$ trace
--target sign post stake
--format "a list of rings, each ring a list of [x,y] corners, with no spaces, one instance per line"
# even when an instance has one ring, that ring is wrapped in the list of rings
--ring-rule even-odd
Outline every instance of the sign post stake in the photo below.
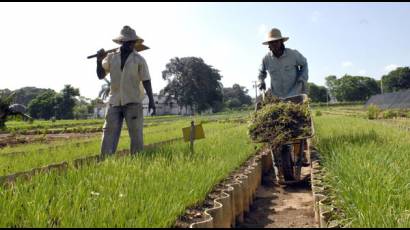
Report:
[[[195,128],[194,121],[191,121],[191,125],[190,140],[190,145],[191,153],[193,156],[194,152],[194,144],[195,132]]]

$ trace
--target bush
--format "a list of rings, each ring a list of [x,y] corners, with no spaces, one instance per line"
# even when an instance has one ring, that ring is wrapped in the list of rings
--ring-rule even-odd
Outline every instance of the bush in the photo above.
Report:
[[[320,110],[317,110],[315,113],[316,116],[321,116],[322,114]]]
[[[385,119],[389,119],[397,117],[398,113],[392,110],[387,110],[383,112],[383,118]]]
[[[397,117],[401,117],[406,118],[408,114],[408,112],[406,110],[402,109],[400,110],[398,110],[397,113]]]
[[[369,107],[368,105],[368,119],[373,120],[373,119],[377,119],[381,110],[379,107],[373,104],[372,103]]]

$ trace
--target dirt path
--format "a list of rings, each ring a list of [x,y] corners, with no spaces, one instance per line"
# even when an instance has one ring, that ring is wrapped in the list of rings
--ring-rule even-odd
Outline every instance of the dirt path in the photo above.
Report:
[[[279,185],[273,182],[273,176],[264,176],[262,185],[257,189],[256,198],[250,210],[249,214],[245,216],[244,223],[237,227],[241,228],[312,228],[317,227],[314,220],[313,201],[310,184],[310,172],[308,167],[303,169],[304,180],[298,184],[286,186],[287,185]]]

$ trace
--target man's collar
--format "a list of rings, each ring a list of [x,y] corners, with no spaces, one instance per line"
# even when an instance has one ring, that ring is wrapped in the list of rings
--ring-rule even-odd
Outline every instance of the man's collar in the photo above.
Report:
[[[285,48],[283,54],[278,58],[280,58],[284,57],[288,55],[288,48]],[[270,52],[269,52],[271,56],[277,58],[273,53],[271,50]]]

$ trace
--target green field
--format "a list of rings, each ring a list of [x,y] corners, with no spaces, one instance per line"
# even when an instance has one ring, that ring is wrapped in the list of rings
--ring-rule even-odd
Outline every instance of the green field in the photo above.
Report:
[[[144,152],[136,158],[112,158],[100,164],[90,167],[84,167],[78,170],[73,169],[62,175],[53,174],[37,176],[30,182],[20,182],[12,189],[0,189],[0,195],[0,226],[7,227],[169,227],[173,225],[178,216],[182,214],[188,206],[201,202],[214,185],[224,178],[255,152],[255,145],[250,142],[247,136],[245,124],[241,125],[230,123],[208,123],[203,126],[207,138],[196,142],[195,147],[195,154],[191,155],[187,144],[181,141],[152,151]]]
[[[195,155],[190,155],[188,143],[179,141],[142,152],[138,157],[111,158],[98,164],[75,169],[71,163],[75,159],[98,154],[101,140],[100,134],[89,138],[77,138],[49,143],[37,143],[16,145],[0,149],[0,176],[64,161],[69,161],[69,169],[63,174],[54,173],[37,175],[30,181],[18,181],[11,189],[0,188],[0,227],[172,227],[178,217],[183,214],[186,208],[202,202],[211,188],[240,165],[255,152],[256,145],[251,142],[247,133],[248,124],[242,121],[248,118],[249,112],[240,112],[205,116],[185,117],[172,116],[146,118],[145,123],[150,125],[144,128],[144,143],[148,144],[182,137],[182,128],[189,126],[191,120],[203,124],[206,138],[195,143]],[[315,137],[313,143],[323,157],[323,165],[327,175],[325,182],[333,188],[335,196],[335,204],[345,215],[338,218],[349,227],[410,227],[410,162],[408,157],[410,146],[410,132],[405,128],[410,126],[410,119],[387,119],[367,120],[367,109],[357,105],[339,107],[315,107],[312,112],[315,129]],[[123,129],[118,150],[128,149],[130,144],[127,131]],[[57,125],[68,125],[72,127],[82,127],[86,121],[63,121]],[[29,130],[39,128],[34,126],[25,127]],[[102,125],[102,121],[91,121],[98,125]],[[15,122],[16,127],[27,124]],[[42,125],[46,125],[53,126],[50,122]]]
[[[314,117],[316,132],[315,143],[324,158],[324,166],[329,175],[328,182],[336,191],[337,203],[346,215],[346,222],[351,223],[350,227],[410,227],[410,162],[409,157],[410,141],[410,133],[397,128],[393,125],[386,125],[378,121],[372,121],[357,117],[336,115],[324,115]]]

